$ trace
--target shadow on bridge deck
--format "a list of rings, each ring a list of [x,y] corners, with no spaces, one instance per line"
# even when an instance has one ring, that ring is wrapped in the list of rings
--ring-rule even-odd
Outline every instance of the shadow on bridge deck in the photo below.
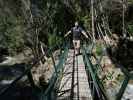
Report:
[[[73,50],[70,50],[68,54],[68,56],[67,61],[66,61],[64,70],[63,75],[59,89],[57,96],[57,100],[92,100],[91,94],[88,81],[86,73],[84,64],[83,60],[82,55],[76,56],[75,55]]]

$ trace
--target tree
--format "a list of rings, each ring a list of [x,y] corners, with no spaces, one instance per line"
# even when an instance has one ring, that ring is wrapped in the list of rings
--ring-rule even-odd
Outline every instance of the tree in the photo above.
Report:
[[[17,52],[22,50],[23,48],[24,43],[23,34],[24,29],[23,22],[21,18],[21,16],[14,15],[16,14],[11,10],[10,9],[10,5],[9,7],[7,3],[6,5],[3,1],[3,5],[0,5],[1,6],[0,11],[1,14],[0,19],[0,43],[1,41],[0,48],[3,49],[7,49],[7,50],[11,56],[12,55],[13,55],[17,53]]]

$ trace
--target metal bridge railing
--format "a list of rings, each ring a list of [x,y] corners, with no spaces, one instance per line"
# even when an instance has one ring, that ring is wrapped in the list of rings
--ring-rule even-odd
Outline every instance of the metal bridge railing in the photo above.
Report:
[[[57,65],[56,67],[55,65],[56,69],[57,72],[53,73],[52,78],[50,79],[48,88],[44,91],[42,91],[40,100],[55,100],[56,96],[55,97],[56,93],[55,86],[59,83],[57,82],[60,77],[61,73],[62,75],[63,70],[63,66],[66,60],[68,52],[68,48],[66,47],[62,54],[61,54],[59,62]]]
[[[103,85],[102,85],[100,80],[95,69],[95,68],[90,59],[90,57],[92,54],[91,55],[93,47],[92,47],[88,50],[90,51],[89,56],[87,53],[85,48],[83,46],[82,50],[84,61],[86,67],[86,71],[87,71],[89,77],[88,78],[89,80],[87,81],[92,82],[90,84],[94,85],[93,89],[91,89],[92,91],[92,96],[94,100],[96,99],[103,100],[107,100],[107,96],[104,89]],[[91,85],[90,88],[92,88]],[[94,93],[95,91],[96,93],[97,94]]]
[[[52,77],[49,82],[50,85],[48,87],[44,93],[45,94],[42,94],[46,96],[46,94],[49,95],[47,94],[51,91],[51,87],[53,87],[57,79],[61,72],[62,67],[66,57],[68,50],[67,46],[68,48],[68,46],[66,42],[65,41],[61,44],[57,44],[54,46],[49,48],[48,52],[47,52],[52,58],[52,59],[54,66],[55,71]],[[18,81],[22,79],[24,76],[28,76],[29,81],[31,85],[33,88],[33,89],[37,88],[35,84],[32,76],[31,69],[38,64],[39,64],[39,61],[42,60],[45,55],[42,55],[39,59],[35,59],[33,62],[33,64],[27,65],[25,63],[25,66],[27,66],[25,71],[10,84],[4,88],[5,89],[0,90],[0,98],[3,99],[4,99],[4,95],[12,89],[13,89],[15,85],[16,85]],[[61,48],[61,55],[59,63],[57,66],[55,65],[52,53],[53,50],[56,50],[54,49],[58,47],[60,50]],[[66,48],[63,50],[63,49],[65,46]],[[44,98],[41,100],[45,100]],[[44,91],[45,91],[45,90],[41,90]]]
[[[110,98],[110,94],[107,93],[107,90],[104,85],[102,81],[103,81],[100,77],[100,75],[103,71],[102,64],[101,66],[101,61],[103,58],[103,56],[109,56],[106,53],[105,48],[106,50],[106,46],[101,47],[103,48],[103,49],[101,54],[99,58],[95,57],[92,53],[92,51],[96,45],[96,44],[89,42],[91,43],[90,45],[92,46],[88,47],[86,45],[83,47],[82,48],[83,55],[85,66],[86,64],[86,70],[88,74],[89,79],[88,77],[89,82],[91,82],[90,84],[94,86],[95,88],[96,89],[92,89],[92,97],[95,97],[93,98],[94,100],[96,99],[99,98],[97,99],[104,100],[121,100],[123,95],[125,91],[129,81],[132,80],[133,80],[133,73],[130,73],[125,67],[121,66],[120,67],[122,74],[123,72],[124,78],[120,86],[120,88],[113,98]],[[95,58],[95,62],[96,60],[95,65],[93,62],[91,58]],[[112,75],[108,77],[113,77]],[[90,88],[92,88],[91,85]],[[96,95],[98,97],[96,98]],[[95,92],[97,93],[94,93]]]

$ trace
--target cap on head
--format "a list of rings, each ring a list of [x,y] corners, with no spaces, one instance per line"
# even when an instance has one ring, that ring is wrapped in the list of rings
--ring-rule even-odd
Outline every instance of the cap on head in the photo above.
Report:
[[[77,20],[75,23],[75,26],[79,26],[79,24]]]

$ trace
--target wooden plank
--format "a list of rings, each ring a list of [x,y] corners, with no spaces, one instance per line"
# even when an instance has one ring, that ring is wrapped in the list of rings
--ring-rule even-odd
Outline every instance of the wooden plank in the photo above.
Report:
[[[63,76],[62,81],[61,79],[61,84],[59,88],[58,96],[57,100],[92,100],[90,88],[89,89],[89,84],[88,82],[86,73],[84,64],[83,60],[82,55],[76,56],[74,56],[74,51],[72,50],[70,50],[68,55],[69,55],[65,65]]]

